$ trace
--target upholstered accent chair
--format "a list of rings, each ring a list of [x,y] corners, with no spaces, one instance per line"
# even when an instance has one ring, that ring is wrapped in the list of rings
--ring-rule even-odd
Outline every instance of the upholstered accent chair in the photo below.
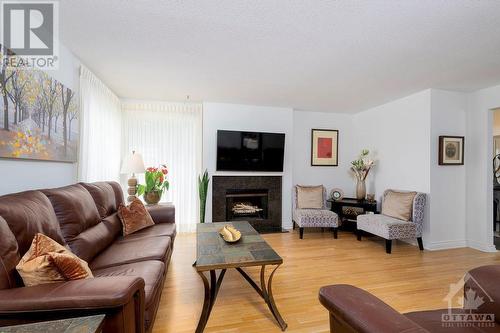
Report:
[[[420,250],[423,251],[422,233],[424,220],[424,215],[426,200],[426,194],[417,192],[413,200],[413,206],[411,212],[411,217],[409,221],[402,220],[381,214],[373,214],[359,215],[357,218],[357,236],[359,241],[361,241],[362,233],[365,232],[384,238],[386,241],[386,252],[390,255],[392,246],[392,240],[399,239],[417,239]],[[383,202],[390,192],[411,193],[407,191],[386,190],[383,195]]]
[[[311,188],[314,186],[302,186],[296,185],[293,190],[293,230],[298,226],[299,230],[300,239],[303,239],[304,228],[333,228],[333,235],[336,240],[338,236],[339,219],[337,214],[328,209],[327,204],[327,195],[325,186],[321,186],[323,191],[321,204],[319,208],[300,208],[298,201],[298,187],[307,188]]]

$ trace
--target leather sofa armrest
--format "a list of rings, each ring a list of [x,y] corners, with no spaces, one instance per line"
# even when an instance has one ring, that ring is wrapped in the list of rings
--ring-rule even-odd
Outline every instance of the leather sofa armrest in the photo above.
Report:
[[[361,289],[348,285],[334,285],[320,288],[319,299],[321,303],[330,313],[330,324],[332,332],[358,332],[365,333],[388,332],[403,332],[422,333],[427,331],[373,295]]]
[[[153,205],[147,206],[146,207],[152,218],[155,224],[168,223],[175,223],[175,206],[171,204],[161,204],[157,205]]]
[[[64,310],[91,309],[101,309],[121,307],[132,301],[138,296],[140,301],[144,304],[144,288],[145,284],[143,278],[133,277],[121,277],[101,277],[40,285],[28,287],[24,287],[0,290],[0,315],[5,314],[23,312],[53,311]]]

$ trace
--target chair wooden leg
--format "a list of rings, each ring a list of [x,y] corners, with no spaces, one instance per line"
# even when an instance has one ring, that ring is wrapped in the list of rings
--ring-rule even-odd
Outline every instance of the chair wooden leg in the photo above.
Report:
[[[296,228],[296,224],[295,221],[292,221],[293,226],[293,230],[297,229]]]
[[[299,230],[300,239],[303,239],[304,229],[303,227],[300,227]]]
[[[392,240],[390,240],[386,239],[386,252],[387,254],[391,254],[392,242]]]
[[[356,234],[357,236],[357,240],[360,241],[362,240],[362,230],[357,230]]]
[[[417,240],[419,247],[420,251],[423,251],[424,250],[422,237],[418,237]]]
[[[338,228],[334,227],[333,229],[333,233],[334,239],[337,239],[338,237]]]

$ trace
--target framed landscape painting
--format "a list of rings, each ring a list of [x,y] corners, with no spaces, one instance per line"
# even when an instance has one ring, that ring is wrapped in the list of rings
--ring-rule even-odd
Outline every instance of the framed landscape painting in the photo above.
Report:
[[[464,144],[465,138],[462,136],[439,136],[439,165],[464,165]]]
[[[338,166],[338,146],[339,132],[338,130],[316,129],[312,129],[311,138],[311,166]]]
[[[79,129],[79,107],[78,98],[74,91],[51,77],[44,71],[32,69],[10,69],[3,66],[0,70],[0,86],[5,88],[0,90],[0,158],[28,159],[69,162],[76,162],[78,153]],[[2,46],[0,55],[3,61],[6,53]]]

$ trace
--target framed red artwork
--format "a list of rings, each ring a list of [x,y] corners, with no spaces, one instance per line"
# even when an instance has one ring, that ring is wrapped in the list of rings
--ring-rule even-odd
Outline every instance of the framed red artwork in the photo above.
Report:
[[[338,146],[339,132],[338,130],[318,129],[312,129],[311,136],[311,166],[338,166]]]

